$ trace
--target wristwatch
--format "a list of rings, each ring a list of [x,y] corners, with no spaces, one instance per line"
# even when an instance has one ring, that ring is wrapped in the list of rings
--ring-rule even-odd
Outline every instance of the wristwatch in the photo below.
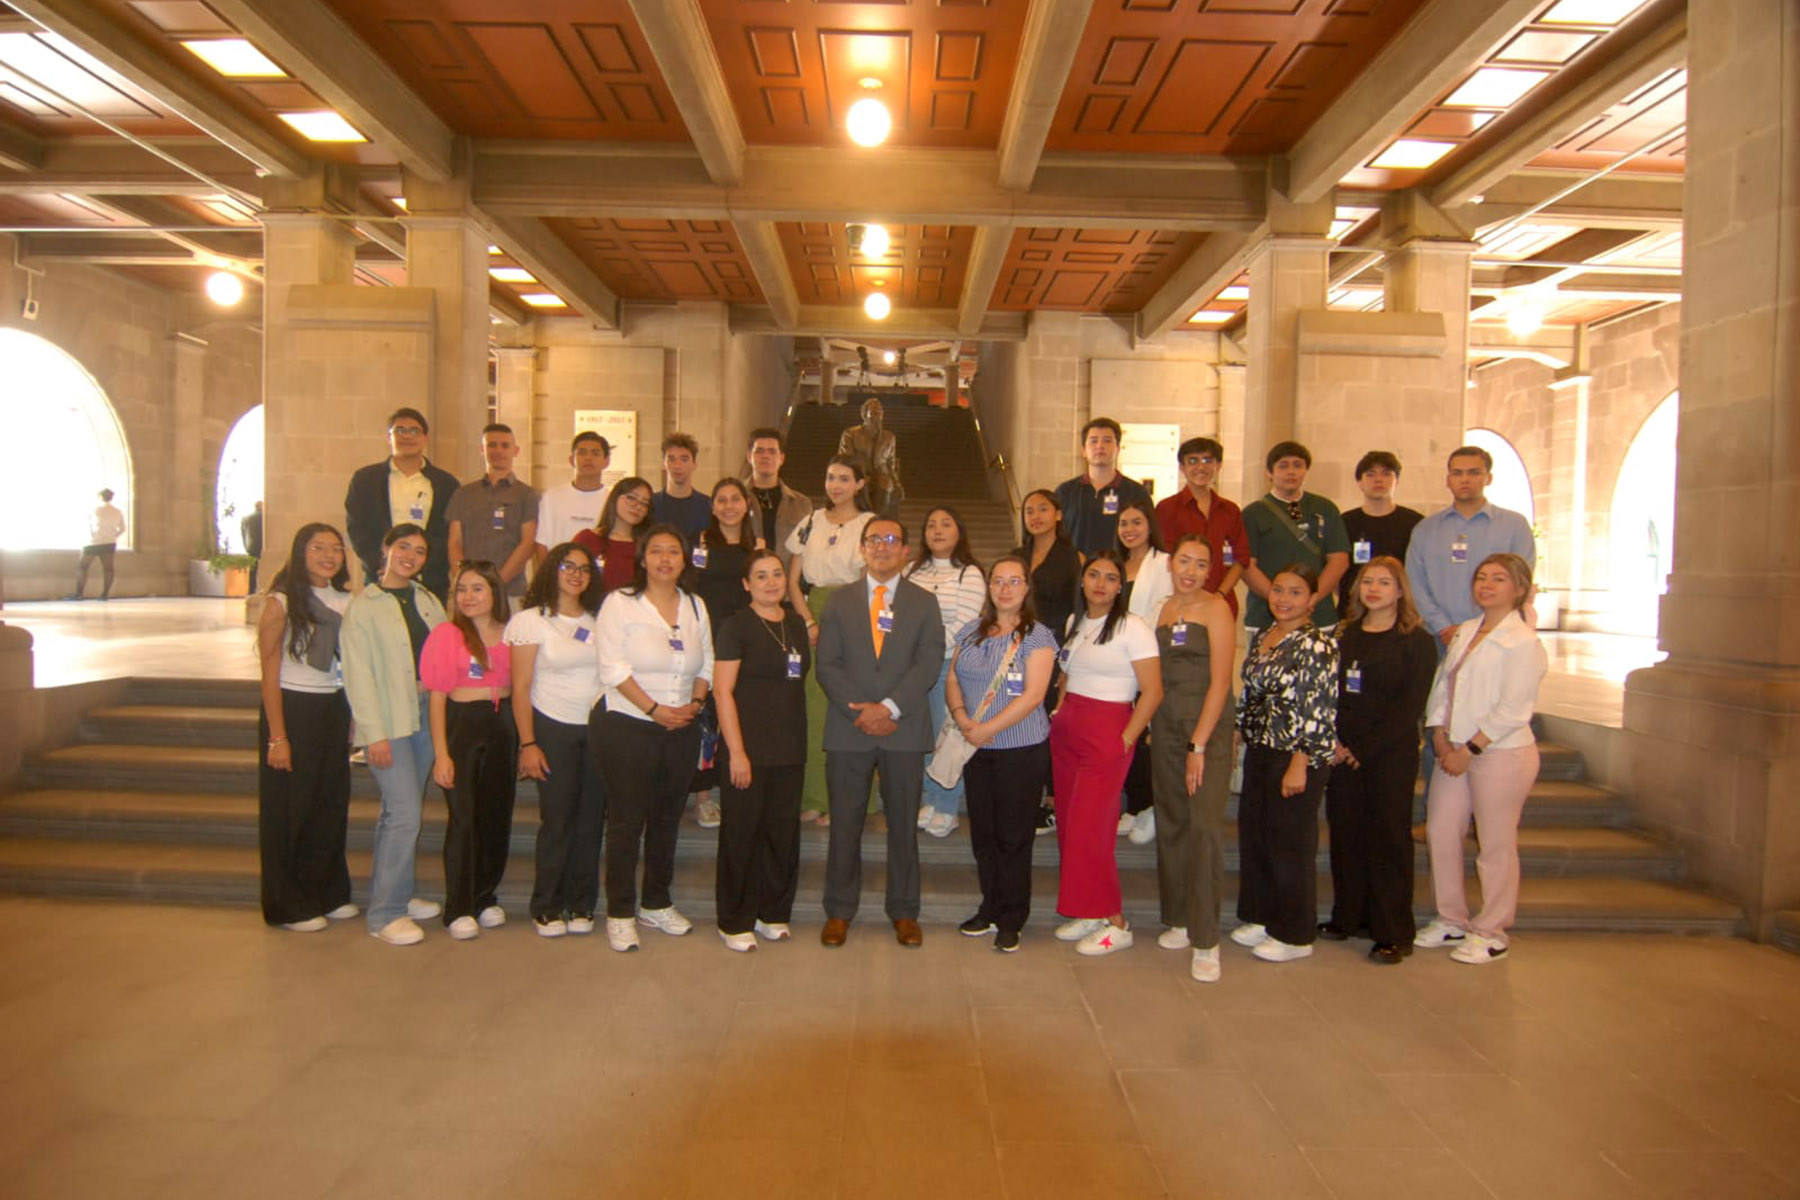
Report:
[[[1202,754],[1206,751],[1203,744],[1199,744],[1190,740],[1187,744],[1187,749],[1189,753]]]
[[[1471,741],[1464,743],[1465,747],[1471,755],[1480,756],[1483,752],[1483,747],[1477,745]]]

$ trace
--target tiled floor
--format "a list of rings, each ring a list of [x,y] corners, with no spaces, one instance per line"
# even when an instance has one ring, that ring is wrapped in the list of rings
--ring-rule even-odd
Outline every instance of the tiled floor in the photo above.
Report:
[[[270,932],[245,912],[0,900],[6,969],[0,972],[0,1164],[9,1200],[39,1197],[703,1197],[1316,1198],[1775,1200],[1800,1195],[1800,957],[1736,940],[1526,935],[1506,962],[1475,969],[1423,952],[1399,968],[1372,967],[1354,945],[1323,945],[1314,960],[1273,967],[1228,946],[1220,984],[1191,983],[1185,955],[1140,945],[1107,960],[1081,960],[1041,935],[1007,958],[938,926],[911,952],[865,921],[842,951],[823,950],[806,927],[797,942],[733,956],[704,927],[681,941],[653,934],[639,954],[615,956],[596,938],[544,942],[517,924],[462,945],[434,929],[424,946],[392,950],[363,935],[359,921],[314,936]]]

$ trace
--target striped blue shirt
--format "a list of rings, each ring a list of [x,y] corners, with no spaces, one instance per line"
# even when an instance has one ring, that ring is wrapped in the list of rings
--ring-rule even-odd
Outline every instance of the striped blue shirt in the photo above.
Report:
[[[975,711],[1001,662],[1011,637],[990,637],[976,642],[979,625],[978,619],[969,622],[956,632],[955,643],[959,651],[955,667],[964,702],[976,722],[990,719],[1010,703],[1012,697],[1004,680],[990,703],[980,712]],[[1049,736],[1049,723],[1042,706],[1033,707],[1024,719],[995,734],[987,749],[1017,749],[1043,742]],[[1055,638],[1047,626],[1038,621],[1023,638],[1009,673],[1017,671],[1021,682],[1030,654],[1039,649],[1048,649],[1053,655],[1057,648]]]

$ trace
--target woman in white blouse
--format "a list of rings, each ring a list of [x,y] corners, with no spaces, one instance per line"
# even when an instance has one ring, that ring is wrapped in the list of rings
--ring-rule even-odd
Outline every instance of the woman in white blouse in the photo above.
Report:
[[[666,524],[652,526],[640,540],[634,584],[610,594],[600,609],[597,637],[604,709],[594,715],[592,744],[607,785],[605,880],[608,942],[616,952],[638,948],[638,923],[678,937],[692,930],[691,922],[674,907],[670,893],[680,818],[699,752],[700,728],[697,720],[710,690],[714,661],[710,621],[698,598],[677,586],[688,559],[688,547],[680,530]],[[637,872],[640,843],[644,858],[642,903],[639,907]]]
[[[865,472],[858,458],[841,454],[829,460],[823,487],[829,504],[804,518],[789,535],[783,549],[792,556],[788,571],[790,604],[805,620],[810,643],[817,647],[818,620],[827,599],[839,587],[860,581],[863,571],[862,536],[872,514],[867,508]],[[826,826],[829,804],[823,752],[808,754],[800,819]],[[814,672],[806,677],[806,703],[809,748],[822,747],[827,703]]]
[[[905,579],[935,594],[945,629],[945,664],[938,680],[927,696],[933,731],[942,727],[947,715],[945,698],[946,682],[957,633],[980,614],[986,599],[986,582],[981,568],[974,560],[963,519],[952,507],[938,506],[928,512],[923,525],[918,556],[905,573]],[[919,827],[936,838],[946,837],[957,828],[964,797],[960,778],[953,788],[945,788],[926,774],[923,790],[923,803],[919,813]]]
[[[1170,555],[1163,548],[1154,509],[1146,498],[1128,501],[1119,513],[1116,548],[1124,563],[1125,581],[1123,586],[1128,612],[1155,628],[1164,603],[1173,592]],[[1125,784],[1125,806],[1117,827],[1118,835],[1128,835],[1134,844],[1147,845],[1156,840],[1155,814],[1150,756],[1147,732],[1139,741]]]
[[[1547,671],[1547,653],[1523,614],[1532,590],[1532,569],[1519,555],[1491,554],[1477,568],[1472,583],[1473,598],[1483,613],[1459,626],[1442,661],[1427,704],[1425,722],[1437,759],[1429,786],[1427,831],[1437,916],[1415,936],[1414,945],[1431,949],[1453,943],[1452,959],[1469,964],[1489,963],[1506,954],[1519,893],[1517,829],[1522,809],[1539,770],[1539,753],[1531,727],[1539,686]],[[1465,897],[1463,843],[1472,815],[1479,838],[1477,867],[1484,904],[1472,918]]]

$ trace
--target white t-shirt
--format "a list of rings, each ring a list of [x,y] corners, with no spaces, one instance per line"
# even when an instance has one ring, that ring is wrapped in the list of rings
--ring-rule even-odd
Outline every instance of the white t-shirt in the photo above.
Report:
[[[675,708],[692,702],[694,679],[713,680],[714,657],[710,624],[705,606],[688,592],[678,592],[677,623],[672,629],[647,595],[620,590],[608,595],[600,610],[598,633],[601,677],[608,711],[650,721],[649,715],[617,689],[628,678],[634,679],[654,702]]]
[[[861,579],[864,568],[862,537],[873,513],[860,513],[842,525],[833,524],[820,508],[801,521],[787,540],[785,548],[789,554],[803,554],[803,572],[806,582],[816,587],[844,586]]]
[[[295,659],[289,652],[289,631],[285,622],[286,596],[281,592],[271,592],[268,599],[283,609],[284,617],[281,636],[282,657],[280,662],[279,681],[282,689],[305,693],[328,694],[341,690],[343,686],[341,662],[335,660],[329,670],[322,671],[311,666],[302,659]],[[341,617],[347,610],[352,598],[352,593],[327,587],[312,587],[312,594]]]
[[[547,489],[541,495],[538,509],[536,543],[547,549],[564,542],[572,541],[576,533],[596,527],[610,489],[605,483],[596,491],[583,491],[570,483]]]
[[[1104,619],[1082,617],[1064,646],[1066,654],[1064,665],[1070,693],[1105,701],[1134,701],[1139,691],[1138,681],[1133,665],[1137,661],[1159,657],[1159,650],[1152,627],[1136,616],[1127,614],[1115,628],[1112,637],[1104,644],[1095,644],[1104,626]]]
[[[558,614],[548,615],[533,607],[515,614],[506,626],[504,641],[510,646],[537,646],[533,668],[531,705],[548,718],[565,724],[585,726],[601,691],[596,617],[585,613],[578,618]]]

